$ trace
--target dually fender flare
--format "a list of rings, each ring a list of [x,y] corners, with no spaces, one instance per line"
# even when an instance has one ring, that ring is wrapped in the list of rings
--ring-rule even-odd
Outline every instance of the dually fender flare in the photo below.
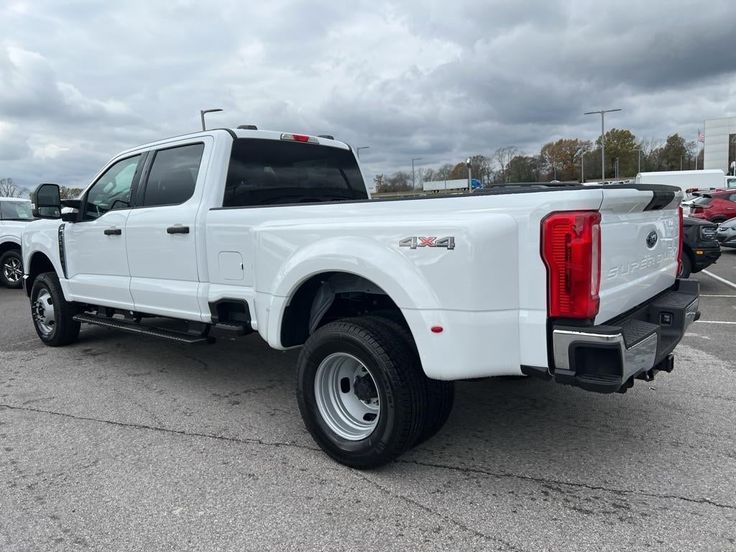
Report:
[[[290,300],[304,282],[315,275],[328,272],[339,272],[351,274],[364,278],[382,289],[400,309],[432,309],[439,308],[440,302],[428,281],[414,263],[399,252],[368,238],[338,237],[319,241],[299,250],[282,265],[270,289],[258,290],[269,293],[273,297],[268,324],[268,341],[275,345],[280,339],[280,328],[286,308]]]

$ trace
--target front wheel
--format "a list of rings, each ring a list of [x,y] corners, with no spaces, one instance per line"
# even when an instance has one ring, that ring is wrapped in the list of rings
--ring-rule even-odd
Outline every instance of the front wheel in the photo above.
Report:
[[[678,275],[679,278],[683,278],[685,279],[690,277],[692,270],[692,262],[688,254],[683,253],[682,258],[680,271]]]
[[[415,442],[422,429],[427,397],[424,374],[418,369],[413,350],[386,325],[369,318],[353,318],[330,323],[317,330],[307,341],[298,359],[297,399],[304,423],[317,444],[331,457],[344,465],[362,469],[380,466],[399,456]]]
[[[35,329],[40,339],[47,345],[56,347],[70,344],[77,340],[80,330],[80,323],[73,320],[76,310],[74,304],[67,302],[63,295],[57,275],[51,271],[38,276],[33,283],[31,294],[31,309]]]
[[[15,250],[10,250],[0,256],[0,283],[6,287],[16,289],[22,286],[23,273],[22,260],[20,252]]]

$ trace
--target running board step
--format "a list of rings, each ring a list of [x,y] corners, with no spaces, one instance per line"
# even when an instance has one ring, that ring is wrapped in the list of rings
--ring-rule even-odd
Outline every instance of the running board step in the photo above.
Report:
[[[139,334],[166,339],[189,344],[206,343],[210,343],[214,342],[214,338],[208,336],[198,335],[194,335],[167,329],[143,326],[143,325],[125,320],[109,318],[104,318],[92,315],[82,314],[78,314],[73,317],[73,320],[80,322],[129,332]]]

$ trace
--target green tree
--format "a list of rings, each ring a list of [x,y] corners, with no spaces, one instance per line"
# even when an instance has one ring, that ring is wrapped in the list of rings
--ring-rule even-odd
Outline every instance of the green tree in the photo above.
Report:
[[[686,162],[688,158],[689,154],[685,139],[676,133],[667,137],[666,144],[661,148],[660,157],[660,163],[663,169],[672,171],[687,167]]]
[[[635,135],[626,129],[620,129],[614,128],[605,133],[606,177],[611,178],[615,173],[615,167],[617,159],[619,166],[619,177],[634,176],[637,171],[638,144]],[[595,143],[600,147],[600,138],[598,138]]]
[[[564,181],[571,181],[579,179],[580,169],[580,159],[581,155],[589,150],[591,146],[590,142],[577,139],[560,139],[555,142],[551,142],[544,145],[541,150],[540,156],[546,166],[548,179],[554,179]]]
[[[515,155],[508,163],[506,170],[506,178],[505,182],[536,182],[540,180],[540,175],[539,173],[541,164],[540,157],[524,155]]]

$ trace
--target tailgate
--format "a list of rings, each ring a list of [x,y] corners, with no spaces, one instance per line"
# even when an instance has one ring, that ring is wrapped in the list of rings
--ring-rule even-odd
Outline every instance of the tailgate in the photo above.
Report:
[[[645,302],[675,284],[678,261],[679,237],[679,205],[683,195],[679,189],[665,186],[641,186],[642,189],[630,188],[604,188],[601,208],[601,260],[600,309],[594,323],[601,324]]]

